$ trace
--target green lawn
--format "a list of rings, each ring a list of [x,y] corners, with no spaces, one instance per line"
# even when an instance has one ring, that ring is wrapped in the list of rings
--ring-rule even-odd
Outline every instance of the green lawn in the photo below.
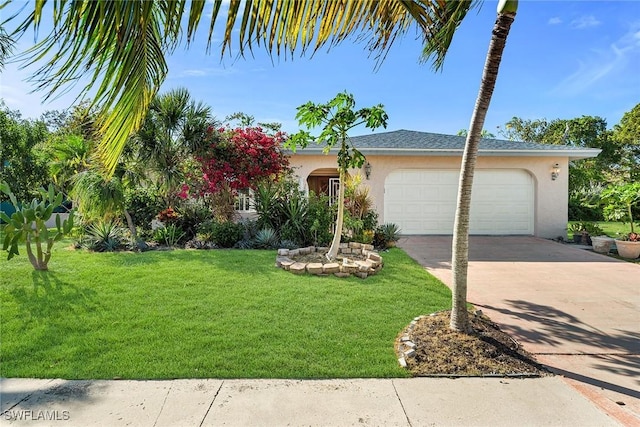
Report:
[[[615,238],[617,234],[624,234],[630,232],[630,223],[616,222],[594,221],[593,223],[598,225],[604,230],[605,234],[611,237]],[[568,238],[571,239],[573,238],[573,234],[570,230]],[[569,226],[575,222],[569,222]],[[633,225],[638,229],[638,225]]]
[[[398,248],[384,254],[385,266],[381,274],[365,280],[296,276],[274,267],[275,252],[226,250],[204,251],[181,250],[143,253],[93,253],[71,250],[60,245],[55,247],[48,273],[34,272],[24,253],[8,262],[4,254],[0,260],[0,377],[161,379],[171,378],[296,378],[394,377],[407,376],[398,366],[393,346],[395,337],[415,316],[450,308],[450,291]]]

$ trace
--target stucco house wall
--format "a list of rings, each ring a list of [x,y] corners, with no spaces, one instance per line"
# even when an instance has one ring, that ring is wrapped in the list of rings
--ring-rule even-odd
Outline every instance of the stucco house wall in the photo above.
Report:
[[[545,238],[566,237],[566,226],[568,219],[568,157],[527,157],[525,162],[521,157],[479,157],[475,169],[521,169],[526,171],[533,177],[535,193],[534,235]],[[367,160],[371,166],[370,179],[366,181],[364,171],[353,169],[348,172],[353,175],[359,173],[363,176],[362,184],[370,187],[370,196],[379,215],[379,221],[384,224],[384,195],[385,181],[389,174],[400,169],[460,169],[461,157],[408,156],[368,155]],[[315,169],[336,168],[336,159],[334,155],[321,155],[293,155],[290,160],[303,187],[306,183],[306,179]],[[560,164],[560,174],[556,180],[551,180],[551,168],[556,163]]]
[[[545,238],[567,237],[569,185],[569,161],[597,156],[599,150],[557,146],[548,146],[510,141],[487,140],[484,151],[481,146],[476,165],[476,171],[517,170],[524,171],[532,178],[534,195],[533,206],[533,236]],[[352,138],[353,143],[365,156],[371,167],[370,179],[366,180],[364,170],[350,170],[350,174],[361,173],[363,185],[367,185],[381,224],[388,221],[385,217],[385,180],[394,172],[402,170],[460,170],[462,137],[401,130]],[[310,147],[292,154],[290,162],[299,178],[302,187],[307,188],[306,181],[309,175],[319,169],[335,169],[337,165],[335,153],[323,154],[319,147]],[[556,179],[552,179],[551,173],[555,164],[559,164],[560,172]]]

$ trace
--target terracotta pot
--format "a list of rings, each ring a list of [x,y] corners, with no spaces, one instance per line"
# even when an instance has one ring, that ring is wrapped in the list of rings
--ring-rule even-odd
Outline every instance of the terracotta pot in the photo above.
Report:
[[[608,254],[614,241],[614,239],[607,236],[595,236],[591,238],[593,250],[598,253]]]
[[[640,257],[640,242],[628,241],[622,241],[616,239],[615,241],[618,252],[619,255],[624,258],[634,259]]]

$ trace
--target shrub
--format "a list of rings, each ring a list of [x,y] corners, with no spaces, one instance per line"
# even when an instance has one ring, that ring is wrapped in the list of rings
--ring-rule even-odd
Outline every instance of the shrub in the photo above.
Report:
[[[150,227],[151,222],[156,216],[158,212],[162,210],[165,205],[163,200],[156,192],[149,188],[145,187],[136,187],[136,188],[125,193],[125,205],[127,210],[131,216],[133,221],[136,226],[146,229]]]
[[[399,239],[400,235],[400,231],[399,227],[395,224],[391,223],[386,223],[377,227],[373,239],[373,243],[375,247],[383,249],[394,245],[395,242]]]
[[[213,222],[211,225],[211,237],[213,242],[218,246],[224,248],[231,248],[242,239],[243,232],[243,228],[241,224],[238,224],[231,221],[226,221],[222,222]]]
[[[309,197],[307,218],[310,234],[310,243],[316,246],[325,246],[329,245],[333,237],[332,227],[335,221],[336,209],[336,205],[329,206],[329,197],[326,195],[317,195],[311,191]]]
[[[178,214],[173,208],[169,207],[161,211],[157,214],[157,219],[161,222],[165,224],[165,225],[172,224],[178,220],[179,216]]]
[[[193,199],[189,199],[176,208],[176,212],[178,213],[178,217],[173,223],[180,228],[185,234],[185,239],[192,239],[196,236],[201,224],[211,217],[211,212],[206,208],[202,202]]]
[[[169,225],[162,227],[156,229],[154,235],[154,240],[159,243],[164,244],[170,247],[173,247],[179,244],[180,240],[184,238],[186,234],[175,224],[169,224]]]
[[[87,226],[80,242],[81,246],[87,249],[98,252],[111,252],[119,249],[123,246],[124,236],[124,229],[117,225],[116,221],[98,221]]]
[[[257,234],[255,238],[255,242],[254,247],[261,249],[273,249],[278,247],[279,241],[277,233],[273,229],[269,228],[265,228],[260,230]]]

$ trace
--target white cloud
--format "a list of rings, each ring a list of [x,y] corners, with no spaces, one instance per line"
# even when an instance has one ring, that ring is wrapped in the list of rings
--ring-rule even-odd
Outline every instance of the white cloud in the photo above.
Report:
[[[570,26],[573,29],[583,29],[595,27],[600,25],[602,23],[592,15],[583,15],[571,21]]]
[[[594,50],[591,57],[580,60],[578,70],[563,80],[553,91],[557,93],[573,95],[592,89],[595,84],[607,78],[615,79],[626,74],[637,77],[637,70],[632,69],[637,65],[640,55],[640,22],[613,43],[606,49]]]
[[[557,17],[553,17],[549,19],[547,23],[549,24],[547,25],[557,25],[562,23],[563,22],[561,18]]]
[[[232,68],[204,68],[200,69],[187,69],[177,72],[177,75],[173,76],[175,78],[193,77],[195,78],[216,76],[214,77],[223,77],[232,75],[237,73],[237,70]]]

